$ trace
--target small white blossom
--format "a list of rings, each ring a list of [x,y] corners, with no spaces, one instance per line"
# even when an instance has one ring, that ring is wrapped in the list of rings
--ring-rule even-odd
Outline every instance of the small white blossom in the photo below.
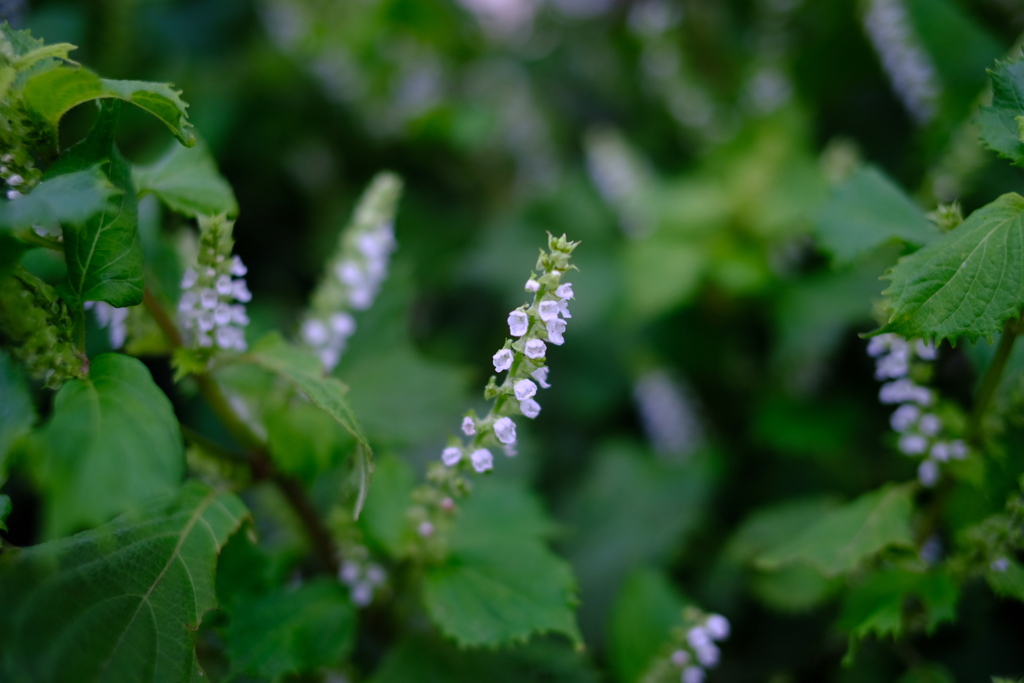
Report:
[[[902,433],[915,423],[920,415],[920,410],[916,405],[910,404],[905,404],[898,407],[893,413],[890,419],[891,426],[894,431]]]
[[[548,340],[552,343],[558,345],[562,345],[564,342],[563,334],[566,328],[566,324],[564,320],[555,318],[546,322],[546,328],[548,335]]]
[[[541,388],[550,388],[550,385],[547,380],[549,372],[549,367],[541,367],[531,373],[531,377],[535,379]]]
[[[243,263],[240,257],[235,254],[232,258],[230,269],[230,274],[237,277],[243,277],[248,273],[247,268]]]
[[[540,285],[539,282],[532,278],[525,283],[524,289],[528,292],[535,293],[539,290]]]
[[[501,372],[510,368],[513,361],[513,355],[510,349],[502,349],[493,355],[493,364],[496,372]]]
[[[903,434],[900,438],[898,444],[900,451],[908,455],[916,455],[926,453],[928,446],[928,442],[926,438],[918,434]]]
[[[538,311],[540,319],[546,323],[557,319],[559,314],[559,301],[543,301],[539,304]]]
[[[522,401],[531,398],[536,395],[537,389],[537,385],[532,381],[528,379],[524,379],[515,383],[514,388],[514,393],[517,400]]]
[[[935,414],[926,414],[921,416],[918,422],[918,429],[924,436],[934,436],[938,434],[942,427],[941,421]]]
[[[891,340],[896,336],[892,334],[883,334],[871,338],[868,343],[867,352],[870,357],[878,357],[889,350]]]
[[[350,596],[352,603],[358,607],[364,607],[370,604],[373,598],[373,586],[365,581],[351,585]]]
[[[923,340],[917,340],[915,346],[915,350],[918,356],[923,360],[931,361],[938,359],[938,351],[937,347]]]
[[[712,614],[707,619],[705,623],[705,629],[713,640],[722,640],[728,638],[730,631],[730,624],[727,618],[718,614]]]
[[[573,318],[569,310],[567,300],[560,300],[558,303],[558,311],[561,316],[566,319]]]
[[[671,660],[674,665],[679,667],[683,667],[691,661],[691,654],[685,650],[680,649],[674,651],[671,656]]]
[[[339,579],[346,584],[352,584],[358,580],[361,572],[361,569],[358,563],[348,560],[343,563],[339,571]]]
[[[573,287],[572,283],[563,283],[556,288],[555,293],[559,298],[564,299],[574,299]]]
[[[695,653],[698,660],[702,665],[708,668],[714,667],[719,663],[720,657],[720,649],[711,642],[703,646],[695,648]]]
[[[681,683],[704,683],[705,679],[705,672],[702,668],[695,666],[685,668],[681,675]]]
[[[504,444],[511,444],[515,442],[516,438],[516,428],[514,422],[508,417],[501,417],[494,424],[494,432],[499,441]]]
[[[541,410],[541,407],[539,403],[533,399],[526,399],[519,402],[520,409],[523,415],[531,419],[536,418]]]
[[[477,472],[480,473],[487,471],[493,468],[493,457],[490,451],[486,449],[478,449],[471,454],[470,458],[472,465]]]
[[[930,457],[935,460],[941,462],[947,462],[950,458],[950,447],[948,443],[940,441],[933,444],[929,453]]]
[[[424,521],[419,525],[417,529],[417,533],[422,537],[426,538],[432,536],[435,531],[434,525],[428,521]]]
[[[462,456],[462,450],[457,447],[447,447],[442,452],[442,462],[449,467],[453,466],[461,460]]]
[[[911,379],[903,378],[882,385],[879,394],[879,400],[885,404],[912,402],[927,406],[933,402],[931,391],[916,384]]]
[[[510,333],[513,337],[520,337],[527,333],[529,325],[529,318],[525,312],[518,310],[513,310],[508,317],[508,322]]]
[[[467,416],[463,418],[461,426],[462,431],[468,436],[472,436],[476,434],[476,429],[475,422],[472,417]]]
[[[12,174],[7,180],[8,184],[15,187],[22,184],[24,182],[24,178],[18,174]]]
[[[7,199],[12,201],[23,197],[23,195],[20,191],[16,190],[7,190],[6,195]]]
[[[936,462],[930,459],[926,459],[921,462],[918,468],[918,478],[921,484],[926,487],[933,487],[938,480],[939,474],[938,466]]]
[[[1000,557],[990,563],[990,569],[995,572],[1004,573],[1008,570],[1010,566],[1010,562],[1008,558],[1004,557]]]
[[[686,637],[688,642],[695,650],[708,645],[712,645],[712,641],[707,631],[701,626],[695,626],[688,631]]]
[[[544,358],[546,352],[546,345],[541,339],[530,339],[525,345],[524,351],[526,356],[532,359]]]
[[[301,335],[304,341],[311,346],[318,347],[323,345],[329,340],[329,331],[326,325],[318,320],[312,319],[304,322],[301,328]]]

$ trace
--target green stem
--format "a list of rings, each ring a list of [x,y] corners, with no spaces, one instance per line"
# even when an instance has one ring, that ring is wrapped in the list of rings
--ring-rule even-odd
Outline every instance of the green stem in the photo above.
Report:
[[[1007,322],[993,358],[988,367],[981,381],[972,414],[969,421],[967,435],[970,442],[975,446],[980,445],[984,417],[999,385],[1017,337],[1020,331],[1021,319],[1017,318]]]
[[[284,496],[302,523],[316,553],[324,567],[336,575],[340,566],[340,557],[332,535],[300,482],[292,477],[277,470],[268,452],[266,444],[236,412],[219,384],[209,373],[194,376],[202,395],[230,434],[248,452],[248,464],[255,480],[271,480]],[[144,305],[175,348],[183,345],[183,339],[176,325],[150,291],[146,289],[144,293]]]

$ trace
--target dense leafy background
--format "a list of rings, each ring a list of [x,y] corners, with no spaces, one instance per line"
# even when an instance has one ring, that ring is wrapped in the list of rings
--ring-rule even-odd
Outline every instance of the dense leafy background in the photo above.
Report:
[[[250,342],[274,327],[291,333],[338,229],[373,172],[389,167],[405,178],[392,274],[336,371],[341,381],[312,379],[289,349],[268,341],[230,379],[255,394],[269,384],[262,367],[289,378],[338,422],[300,408],[267,420],[277,466],[308,483],[325,509],[346,489],[339,461],[365,439],[379,460],[361,523],[371,548],[400,555],[403,501],[466,407],[478,406],[508,309],[522,302],[521,286],[546,230],[580,240],[572,322],[565,346],[551,351],[552,381],[540,418],[521,430],[521,458],[498,463],[499,493],[476,501],[487,528],[460,529],[453,562],[428,572],[422,598],[367,612],[359,619],[333,585],[312,582],[293,592],[281,589],[303,555],[302,540],[275,498],[258,485],[247,495],[262,545],[234,537],[223,552],[218,579],[220,606],[198,637],[200,658],[211,676],[275,677],[334,664],[349,652],[369,680],[596,680],[598,667],[615,681],[635,681],[687,600],[729,616],[735,626],[714,681],[979,681],[1024,673],[1020,604],[996,595],[977,577],[956,598],[944,573],[858,572],[880,552],[913,553],[911,490],[896,483],[914,480],[914,465],[895,451],[860,333],[878,327],[874,306],[888,285],[901,309],[891,328],[913,334],[928,313],[901,283],[933,268],[935,283],[957,266],[929,260],[926,246],[879,280],[901,255],[945,239],[923,215],[954,198],[969,212],[1022,186],[1020,173],[977,143],[976,107],[992,63],[1010,54],[1024,17],[1012,2],[908,0],[908,19],[933,65],[938,94],[926,123],[907,113],[866,33],[861,1],[542,2],[531,24],[502,31],[451,1],[421,0],[322,3],[311,0],[57,0],[0,4],[39,36],[80,46],[74,57],[105,77],[173,82],[233,191],[177,170],[193,167],[152,114],[188,141],[172,92],[162,91],[148,113],[123,105],[116,149],[109,138],[37,189],[24,217],[4,205],[0,229],[43,220],[76,220],[65,194],[85,186],[124,203],[132,186],[183,213],[238,212],[235,236],[254,293]],[[8,538],[23,546],[99,523],[139,501],[114,496],[89,509],[17,472],[4,489],[13,501]],[[1024,461],[1019,420],[1004,424],[1004,455],[986,487],[960,491],[947,508],[951,530],[998,513]],[[114,361],[93,380],[101,410],[105,382],[142,371],[174,398],[173,410],[185,423],[230,443],[187,386],[174,388],[166,360]],[[179,474],[182,454],[153,450],[146,470],[117,472],[109,460],[117,451],[90,445],[77,465],[106,477],[136,476],[155,494]],[[991,352],[983,342],[943,348],[937,384],[963,404]],[[651,439],[636,396],[652,375],[676,383],[686,414],[667,412],[677,436]],[[548,590],[566,609],[495,626],[473,589],[489,582],[505,587],[504,604],[520,606]],[[33,419],[23,379],[1,364],[0,386],[12,409],[0,411],[0,476],[8,448]],[[142,203],[140,244],[121,244],[167,283],[179,278],[152,206]],[[78,260],[62,269],[39,256],[31,265],[57,284],[67,276],[73,295],[130,304],[134,292],[109,288]],[[992,149],[1019,162],[1015,123],[999,101],[979,119]],[[96,140],[110,111],[81,106],[61,120],[61,141]],[[159,428],[172,409],[149,394],[113,418]],[[70,383],[43,416],[46,440],[67,440],[60,412],[84,390]],[[536,629],[554,634],[496,651],[455,649],[443,636],[508,643]],[[1019,207],[1004,199],[999,239],[1020,242]],[[32,614],[3,615],[2,633],[28,639]],[[585,653],[575,652],[576,624],[567,618],[576,576]],[[1019,295],[983,317],[992,335],[1021,303]],[[86,537],[52,551],[78,558],[101,539]],[[1019,373],[1001,395],[1001,405],[1019,408]],[[119,169],[116,189],[92,172],[101,161]],[[849,668],[840,668],[851,635],[866,636]],[[892,645],[903,619],[917,619],[922,630]],[[1021,596],[1010,571],[1000,594]],[[86,75],[95,93],[116,87]],[[89,347],[104,351],[104,336],[94,330]],[[995,92],[1013,92],[1009,75]]]

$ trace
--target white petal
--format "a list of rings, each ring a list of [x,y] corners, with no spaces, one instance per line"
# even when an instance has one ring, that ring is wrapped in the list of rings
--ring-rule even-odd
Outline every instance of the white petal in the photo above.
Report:
[[[475,421],[471,417],[467,416],[463,419],[461,426],[462,431],[468,436],[472,436],[476,434]]]
[[[534,293],[538,291],[540,286],[538,281],[531,278],[526,283],[524,289],[529,292]]]
[[[531,398],[536,395],[537,389],[537,385],[532,381],[528,379],[524,379],[515,383],[514,388],[514,393],[517,399],[521,401]]]
[[[558,317],[559,309],[559,301],[543,301],[539,304],[538,311],[540,317],[542,321],[546,322],[554,320]]]
[[[514,337],[521,337],[527,332],[529,325],[529,320],[526,313],[519,310],[511,311],[507,320],[510,330],[510,334]]]
[[[477,472],[481,473],[493,468],[493,457],[490,451],[486,449],[478,449],[472,453],[470,457],[472,465]]]
[[[457,447],[447,447],[442,452],[442,461],[446,466],[451,467],[460,461],[462,456],[462,450]]]
[[[573,287],[572,283],[564,283],[555,289],[555,295],[562,299],[573,299],[574,295],[572,287]]]
[[[510,368],[513,361],[513,355],[510,349],[502,349],[493,355],[492,360],[496,372],[501,372]]]
[[[541,410],[541,407],[539,403],[533,399],[525,399],[519,403],[521,412],[527,417],[531,419],[536,418]]]
[[[525,353],[529,358],[534,359],[543,358],[546,353],[546,345],[541,339],[530,339],[525,345]]]
[[[494,432],[499,441],[504,444],[511,444],[515,442],[516,438],[516,427],[513,421],[508,417],[501,417],[494,424]]]

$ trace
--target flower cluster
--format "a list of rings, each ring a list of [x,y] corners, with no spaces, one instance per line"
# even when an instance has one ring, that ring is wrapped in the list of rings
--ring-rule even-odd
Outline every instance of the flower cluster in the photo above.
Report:
[[[367,560],[365,554],[346,559],[342,564],[338,573],[339,580],[349,587],[352,603],[357,607],[366,607],[373,601],[374,595],[387,579],[387,575],[382,566]]]
[[[326,274],[313,294],[311,307],[301,323],[300,334],[304,344],[318,354],[325,371],[330,372],[337,365],[348,339],[356,329],[355,320],[349,311],[365,310],[371,306],[387,273],[389,258],[395,247],[393,221],[402,182],[392,173],[382,173],[376,177],[361,198],[350,224],[342,233],[339,247],[334,257],[329,260]]]
[[[879,398],[882,403],[898,405],[890,419],[891,428],[899,435],[898,449],[907,456],[924,458],[918,468],[918,480],[925,486],[932,487],[939,480],[939,463],[965,458],[969,450],[963,440],[947,438],[948,427],[935,411],[936,396],[935,391],[915,382],[910,375],[915,362],[936,360],[938,354],[936,348],[921,340],[906,340],[892,333],[874,336],[868,344],[867,354],[876,359],[876,379],[886,381],[880,389]]]
[[[511,416],[522,415],[533,420],[542,409],[536,398],[539,388],[548,388],[548,369],[545,364],[548,344],[563,345],[567,319],[572,318],[567,304],[574,296],[572,284],[560,281],[569,268],[570,255],[578,243],[567,241],[564,235],[559,238],[549,237],[549,251],[541,253],[534,272],[525,284],[525,290],[534,295],[534,301],[510,312],[507,319],[511,338],[491,357],[495,372],[508,372],[500,386],[493,376],[485,390],[485,399],[496,399],[489,414],[478,419],[472,411],[462,419],[461,429],[468,441],[457,440],[442,451],[441,458],[445,466],[452,467],[467,462],[478,474],[492,469],[494,461],[489,445],[499,444],[507,456],[515,456],[516,425]]]
[[[13,167],[16,161],[13,153],[5,153],[0,158],[0,179],[7,188],[4,192],[4,196],[9,200],[14,200],[22,197],[32,182],[26,179],[23,174],[19,172]]]
[[[123,308],[115,307],[103,301],[91,301],[84,304],[85,310],[92,310],[98,326],[107,329],[112,349],[120,349],[125,343],[128,334],[127,323],[129,312],[127,307]]]
[[[678,680],[682,683],[703,683],[708,671],[717,666],[721,658],[721,651],[716,643],[728,638],[731,629],[728,619],[718,614],[707,614],[694,607],[688,607],[683,610],[683,625],[673,630],[671,643],[666,650],[668,654],[657,659],[641,680],[645,683],[674,683]]]
[[[232,238],[233,222],[220,215],[219,217],[200,217],[200,242],[196,268],[187,268],[181,282],[182,292],[178,307],[178,317],[187,342],[194,348],[208,350],[218,349],[243,351],[247,349],[245,329],[249,322],[244,305],[252,299],[243,276],[248,272],[239,257],[231,254],[234,242]]]

